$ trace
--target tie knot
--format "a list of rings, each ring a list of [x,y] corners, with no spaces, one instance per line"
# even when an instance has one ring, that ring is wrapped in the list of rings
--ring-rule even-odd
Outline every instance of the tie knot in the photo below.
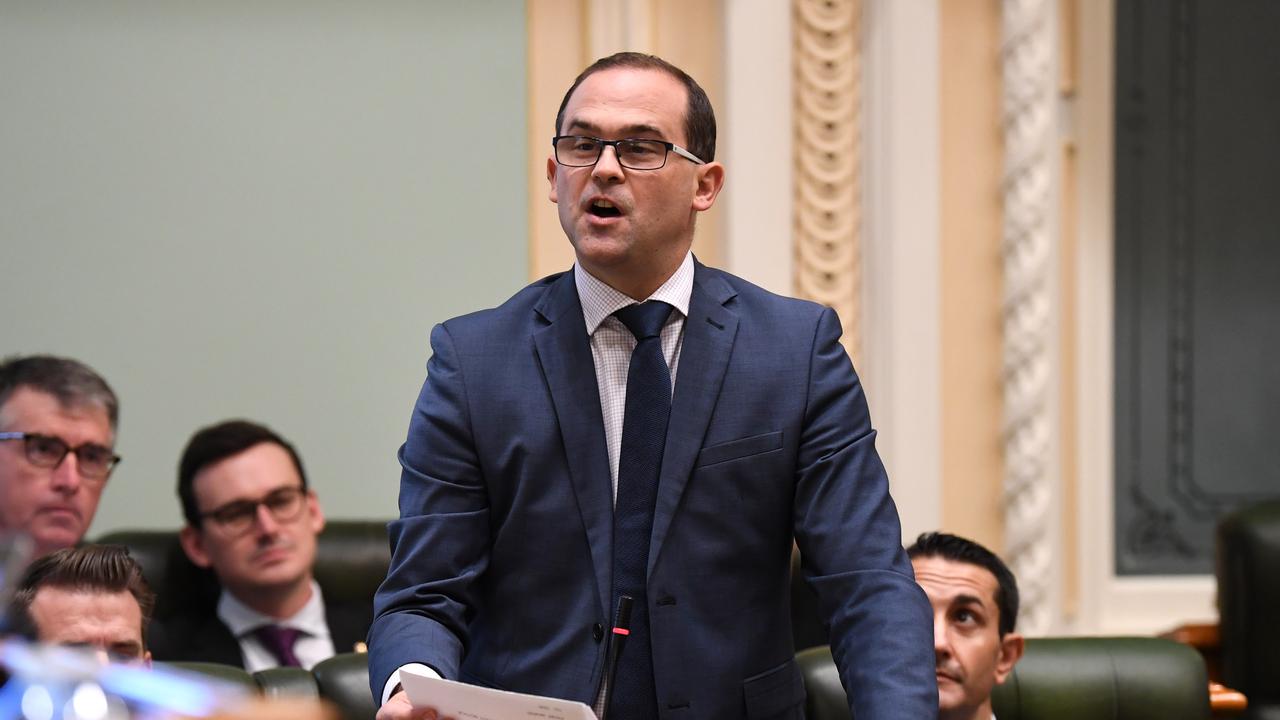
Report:
[[[659,336],[673,308],[667,303],[660,301],[648,301],[619,309],[613,313],[631,332],[637,341]]]

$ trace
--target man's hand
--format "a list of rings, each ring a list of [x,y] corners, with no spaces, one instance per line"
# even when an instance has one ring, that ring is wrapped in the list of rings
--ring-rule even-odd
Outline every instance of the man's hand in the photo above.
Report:
[[[454,720],[451,718],[439,718],[435,708],[414,708],[410,702],[405,691],[398,689],[377,712],[376,720]]]

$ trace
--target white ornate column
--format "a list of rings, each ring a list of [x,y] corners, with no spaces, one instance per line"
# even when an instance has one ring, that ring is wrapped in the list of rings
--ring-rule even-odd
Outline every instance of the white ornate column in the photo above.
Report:
[[[794,4],[794,134],[793,200],[794,206],[795,284],[798,295],[834,307],[844,326],[843,344],[857,365],[861,360],[861,262],[860,246],[861,204],[861,0],[796,0]]]
[[[1058,221],[1056,203],[1058,180],[1054,4],[1053,0],[1004,0],[1003,7],[1002,71],[1004,84],[1003,112],[1005,147],[1003,260],[1005,289],[1003,304],[1004,356],[1005,558],[1018,579],[1023,602],[1018,625],[1029,634],[1049,633],[1060,623],[1061,575],[1056,561],[1061,549],[1059,425],[1057,393],[1059,297],[1056,286]]]
[[[874,423],[878,428],[877,447],[885,463],[907,543],[921,532],[942,527],[942,461],[940,173],[940,0],[863,0],[862,33],[864,63],[862,125],[862,239],[860,256],[863,309],[860,375],[864,382]]]

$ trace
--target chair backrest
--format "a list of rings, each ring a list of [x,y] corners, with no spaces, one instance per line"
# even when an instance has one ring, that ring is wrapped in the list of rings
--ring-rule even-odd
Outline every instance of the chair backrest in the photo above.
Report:
[[[1223,517],[1217,527],[1216,553],[1222,674],[1224,684],[1245,694],[1249,698],[1250,714],[1260,716],[1267,711],[1273,717],[1280,717],[1280,502],[1267,502],[1248,507]]]
[[[1015,667],[1011,676],[993,692],[993,707],[999,720],[1065,720],[1072,717],[1098,720],[1208,720],[1210,716],[1207,672],[1201,655],[1188,646],[1165,639],[1145,637],[1092,637],[1084,638],[1041,638],[1028,640],[1025,655]]]
[[[325,660],[315,666],[311,671],[318,686],[320,696],[336,705],[344,720],[374,720],[377,710],[370,691],[367,653],[343,653]]]
[[[237,685],[256,694],[261,692],[261,686],[256,682],[254,677],[243,669],[239,667],[217,663],[188,661],[176,661],[172,662],[157,663],[158,666],[174,668]]]
[[[335,520],[327,523],[324,531],[319,535],[314,574],[328,604],[367,606],[371,618],[373,594],[385,576],[391,558],[385,521]],[[125,545],[139,563],[148,582],[157,595],[154,618],[161,620],[183,613],[209,613],[216,605],[220,587],[213,574],[192,564],[180,547],[175,530],[125,530],[112,532],[98,538],[95,542]]]
[[[314,699],[319,697],[318,687],[313,674],[304,668],[282,666],[259,671],[251,675],[259,687],[263,697],[270,700],[289,698],[303,698]]]
[[[294,667],[269,669],[251,674],[236,666],[205,662],[165,662],[157,665],[175,668],[232,683],[270,700],[297,698],[322,698],[337,707],[342,720],[374,720],[377,710],[370,692],[367,653],[341,653],[319,663],[309,671]]]
[[[1175,642],[1156,638],[1103,637],[1099,638],[1029,638],[1026,653],[1006,682],[993,692],[993,707],[998,720],[1063,720],[1085,718],[1092,720],[1208,720],[1210,716],[1207,676],[1202,658],[1193,649]],[[797,655],[807,689],[806,716],[810,720],[850,720],[847,700],[828,647],[806,649]]]

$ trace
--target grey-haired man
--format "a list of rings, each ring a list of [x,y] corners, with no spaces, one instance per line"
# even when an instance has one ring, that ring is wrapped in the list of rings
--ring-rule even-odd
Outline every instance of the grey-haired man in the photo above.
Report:
[[[91,524],[108,477],[120,458],[114,452],[118,414],[117,396],[96,372],[74,359],[37,355],[0,360],[0,533],[23,532],[32,538],[37,556],[79,544]]]

